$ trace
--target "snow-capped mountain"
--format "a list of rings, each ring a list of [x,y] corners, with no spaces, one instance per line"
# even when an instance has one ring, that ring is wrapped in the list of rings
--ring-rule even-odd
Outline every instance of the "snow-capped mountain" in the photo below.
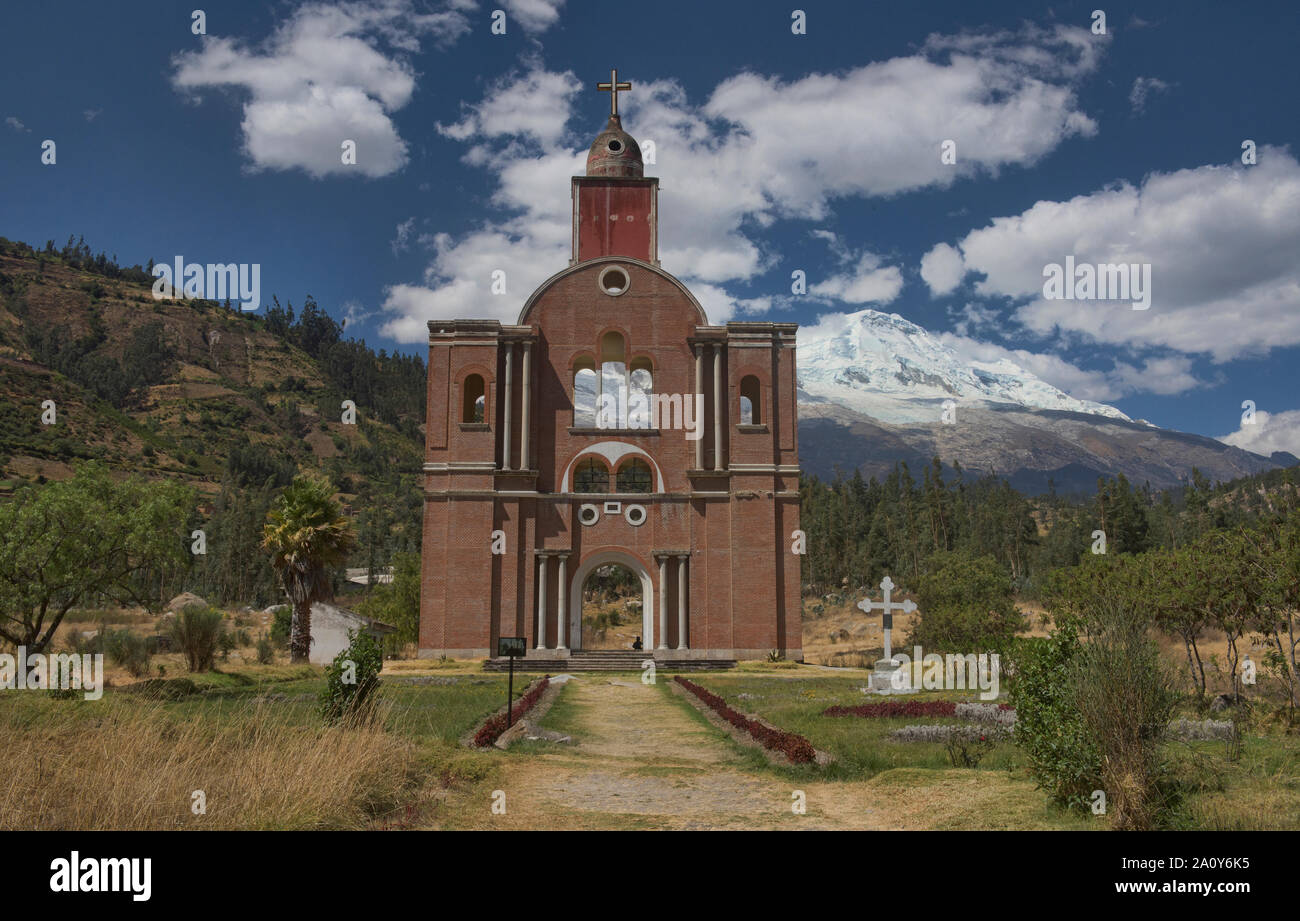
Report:
[[[1195,466],[1212,480],[1227,480],[1279,466],[1278,462],[1202,436],[1162,429],[1105,404],[1074,398],[1010,361],[971,362],[919,326],[899,316],[868,309],[799,332],[798,349],[800,459],[804,470],[825,477],[859,468],[866,475],[885,476],[900,460],[916,468],[936,457],[974,472],[1004,476],[1024,491],[1091,490],[1098,476],[1124,473],[1132,482],[1162,489],[1187,480]]]
[[[1083,413],[1130,421],[1119,409],[1100,403],[1074,398],[1006,359],[995,363],[967,361],[921,327],[897,315],[866,309],[846,316],[843,323],[800,330],[798,360],[801,402],[832,402],[884,422],[896,424],[939,421],[944,403],[951,400],[959,407],[969,402],[1013,405],[1026,408]]]

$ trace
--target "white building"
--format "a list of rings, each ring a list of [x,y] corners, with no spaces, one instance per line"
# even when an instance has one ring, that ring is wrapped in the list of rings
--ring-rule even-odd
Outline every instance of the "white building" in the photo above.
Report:
[[[396,627],[367,617],[351,610],[318,601],[311,606],[311,627],[312,643],[310,648],[309,661],[314,664],[328,665],[339,653],[350,645],[349,631],[356,633],[366,632],[378,640],[396,631]]]

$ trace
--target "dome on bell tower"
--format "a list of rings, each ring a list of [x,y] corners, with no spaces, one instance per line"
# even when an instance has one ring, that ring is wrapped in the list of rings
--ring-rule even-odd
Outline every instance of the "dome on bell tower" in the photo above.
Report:
[[[640,149],[635,139],[622,129],[620,115],[611,115],[606,127],[594,140],[588,155],[586,169],[586,176],[637,178],[643,177],[644,168]]]
[[[632,88],[631,82],[619,82],[616,68],[612,69],[609,82],[597,83],[597,90],[611,92],[611,111],[609,120],[605,128],[595,139],[589,151],[586,169],[586,177],[643,178],[644,168],[640,148],[636,141],[623,130],[618,109],[618,94]]]

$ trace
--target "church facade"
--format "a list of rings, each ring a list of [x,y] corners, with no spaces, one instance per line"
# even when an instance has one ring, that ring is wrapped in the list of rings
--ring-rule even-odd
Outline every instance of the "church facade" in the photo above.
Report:
[[[801,659],[799,515],[795,345],[796,324],[763,322],[710,323],[694,295],[658,263],[658,179],[645,176],[640,147],[622,128],[617,93],[630,87],[611,76],[612,115],[590,148],[585,175],[572,178],[572,258],[526,300],[515,326],[482,320],[430,321],[420,632],[420,656],[495,656],[498,637],[526,637],[529,658],[563,659],[582,647],[582,587],[597,567],[620,563],[640,580],[643,646],[659,660],[763,658],[771,649]]]

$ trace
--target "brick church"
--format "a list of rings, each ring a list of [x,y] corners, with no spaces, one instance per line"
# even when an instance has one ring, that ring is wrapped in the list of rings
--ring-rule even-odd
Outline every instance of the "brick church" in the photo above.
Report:
[[[686,285],[660,267],[658,255],[658,179],[645,176],[639,143],[622,129],[617,93],[631,88],[614,74],[598,88],[611,92],[611,117],[590,147],[584,176],[572,177],[572,259],[525,300],[516,325],[469,319],[430,322],[420,645],[420,656],[495,657],[499,636],[523,636],[534,664],[567,659],[582,648],[582,587],[596,568],[619,563],[639,581],[644,652],[662,662],[756,659],[775,649],[792,659],[801,658],[800,557],[791,551],[799,521],[795,343],[796,323],[711,322]]]

